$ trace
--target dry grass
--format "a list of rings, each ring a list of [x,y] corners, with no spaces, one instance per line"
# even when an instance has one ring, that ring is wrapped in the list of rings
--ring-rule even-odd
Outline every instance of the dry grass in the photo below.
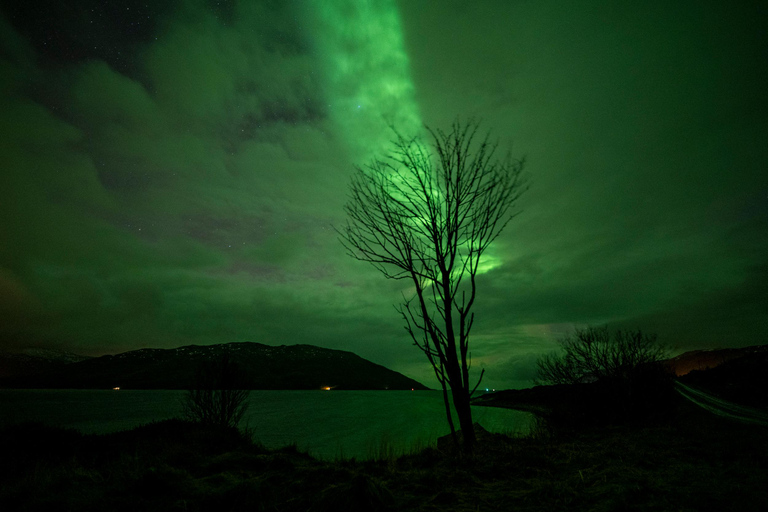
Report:
[[[109,436],[83,436],[75,432],[36,426],[0,432],[0,451],[6,455],[0,471],[0,510],[154,510],[215,511],[240,510],[318,511],[371,510],[455,511],[614,510],[737,511],[768,510],[768,436],[763,428],[729,422],[686,407],[675,419],[666,422],[640,426],[609,427],[556,434],[540,429],[538,435],[525,438],[493,435],[480,446],[472,459],[457,459],[429,447],[402,456],[384,444],[372,452],[372,460],[319,461],[291,447],[268,451],[235,430],[205,427],[172,420]]]

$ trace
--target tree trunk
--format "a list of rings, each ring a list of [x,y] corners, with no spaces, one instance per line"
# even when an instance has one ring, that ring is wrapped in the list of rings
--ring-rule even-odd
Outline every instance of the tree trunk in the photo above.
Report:
[[[450,429],[451,436],[455,445],[459,444],[453,420],[451,413],[451,406],[448,395],[447,390],[445,383],[441,381],[442,390],[444,403],[447,416],[447,419]]]
[[[463,444],[462,449],[465,454],[471,454],[476,441],[468,393],[464,390],[462,386],[455,386],[451,385],[454,405],[459,420],[459,424],[462,435],[462,440]]]

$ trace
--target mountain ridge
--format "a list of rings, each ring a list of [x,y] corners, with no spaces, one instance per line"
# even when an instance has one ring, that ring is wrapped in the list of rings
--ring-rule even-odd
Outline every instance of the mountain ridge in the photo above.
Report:
[[[686,375],[693,371],[703,371],[709,369],[713,369],[727,362],[747,356],[753,356],[768,353],[768,344],[754,345],[737,348],[724,348],[702,349],[689,350],[678,355],[667,359],[664,362],[676,376],[681,377]]]
[[[0,379],[22,375],[30,375],[38,373],[91,358],[88,356],[84,356],[61,350],[51,349],[29,348],[16,352],[0,351]]]
[[[246,387],[250,389],[428,389],[422,384],[399,373],[365,359],[349,351],[330,349],[305,344],[272,346],[254,342],[234,342],[214,345],[189,345],[168,349],[146,348],[93,358],[58,366],[33,374],[10,376],[0,380],[0,387],[46,389],[109,389],[118,387],[122,389],[187,389],[193,385],[197,370],[202,363],[227,356],[243,370]]]

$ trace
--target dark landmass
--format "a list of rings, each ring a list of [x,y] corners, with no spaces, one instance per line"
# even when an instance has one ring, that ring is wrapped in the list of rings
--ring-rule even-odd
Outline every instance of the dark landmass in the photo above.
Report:
[[[724,363],[735,359],[764,355],[768,354],[768,345],[757,345],[741,348],[714,349],[708,350],[697,350],[689,351],[669,359],[664,362],[678,377],[686,375],[691,372],[696,370],[700,371],[715,368]]]
[[[269,451],[243,431],[173,420],[149,424],[133,430],[105,435],[91,435],[37,424],[17,425],[0,430],[0,510],[230,511],[251,510],[310,511],[554,511],[671,510],[768,511],[768,428],[714,415],[673,392],[664,407],[638,421],[612,423],[584,421],[568,414],[585,409],[580,401],[608,394],[609,387],[594,383],[575,386],[546,386],[488,394],[478,398],[477,403],[533,411],[543,418],[528,437],[512,437],[480,431],[474,455],[460,458],[452,444],[445,442],[402,455],[383,444],[370,460],[318,460],[291,447]],[[759,351],[726,361],[712,369],[689,372],[686,377],[733,390],[764,374],[764,354]],[[557,419],[574,428],[551,428],[552,409],[566,412]]]
[[[705,370],[693,370],[680,377],[680,382],[703,389],[724,400],[754,407],[768,408],[768,345],[759,347],[750,347],[750,352],[725,360],[720,364]]]
[[[385,446],[372,460],[319,461],[291,447],[269,451],[234,429],[209,428],[174,419],[115,434],[95,436],[38,425],[15,426],[0,431],[0,450],[4,459],[0,469],[0,510],[154,511],[235,511],[246,510],[313,511],[610,511],[614,510],[739,511],[768,510],[768,429],[721,419],[683,401],[670,420],[639,425],[585,429],[566,436],[552,436],[542,430],[527,438],[512,438],[498,434],[482,436],[473,458],[458,458],[433,446],[405,456],[391,453]]]
[[[245,342],[202,346],[193,345],[172,349],[143,349],[64,364],[45,366],[37,373],[24,373],[0,379],[0,387],[48,389],[110,389],[116,387],[123,389],[187,389],[192,386],[197,370],[202,363],[219,359],[227,355],[244,373],[244,384],[247,389],[301,390],[323,388],[369,390],[422,390],[427,388],[415,380],[364,359],[350,352],[322,348],[310,345],[270,346],[257,343]]]
[[[506,408],[529,412],[539,415],[547,415],[555,409],[567,406],[576,402],[582,394],[593,387],[593,383],[588,384],[564,385],[541,385],[523,389],[504,390],[482,394],[472,398],[472,405]]]
[[[662,362],[662,369],[668,370],[669,378],[665,379],[663,375],[651,374],[643,381],[633,383],[636,388],[631,396],[621,395],[616,382],[595,382],[571,385],[543,385],[525,389],[501,391],[479,395],[471,401],[475,405],[508,408],[530,412],[545,417],[558,416],[572,422],[608,423],[626,419],[626,413],[635,412],[643,418],[655,412],[667,410],[670,404],[659,402],[668,400],[675,376],[680,382],[697,387],[722,399],[742,405],[757,407],[768,407],[768,344],[737,349],[707,350],[690,351]],[[636,411],[621,410],[621,406],[636,406]]]
[[[27,349],[17,353],[5,352],[0,352],[0,379],[17,376],[27,375],[31,375],[53,370],[68,364],[85,360],[90,358],[87,356],[82,356],[68,352],[48,349]]]

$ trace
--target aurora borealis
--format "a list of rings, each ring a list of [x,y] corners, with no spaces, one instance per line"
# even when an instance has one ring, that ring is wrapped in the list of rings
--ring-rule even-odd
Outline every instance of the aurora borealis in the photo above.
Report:
[[[768,11],[760,2],[454,1],[175,1],[159,2],[39,1],[0,3],[0,173],[0,349],[46,346],[95,356],[138,348],[249,341],[278,345],[304,343],[351,351],[433,386],[430,364],[412,344],[392,305],[400,301],[402,283],[384,280],[373,268],[347,257],[332,228],[343,223],[343,206],[353,168],[385,150],[391,122],[403,132],[416,132],[422,123],[443,128],[458,116],[479,118],[515,156],[526,155],[531,188],[520,201],[522,211],[491,248],[480,280],[472,349],[474,367],[485,366],[487,386],[500,387],[528,384],[534,359],[574,325],[605,324],[652,331],[676,349],[754,345],[768,341]]]

